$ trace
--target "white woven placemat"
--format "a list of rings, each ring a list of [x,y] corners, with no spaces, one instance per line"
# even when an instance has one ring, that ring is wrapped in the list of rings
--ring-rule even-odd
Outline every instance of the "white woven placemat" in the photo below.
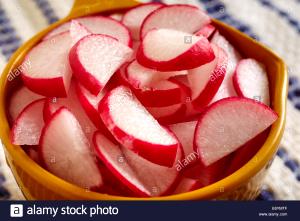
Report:
[[[199,5],[213,16],[236,27],[267,45],[273,49],[285,60],[289,67],[290,83],[288,108],[287,113],[287,124],[284,136],[278,153],[275,158],[268,175],[260,198],[266,200],[278,199],[287,200],[300,199],[300,144],[300,62],[300,0],[221,0],[166,0],[167,3],[187,3]],[[72,0],[9,0],[0,0],[0,73],[8,59],[14,50],[23,42],[55,20],[64,16],[68,13],[73,2]],[[0,143],[0,199],[23,199],[23,197],[5,161],[3,151]]]

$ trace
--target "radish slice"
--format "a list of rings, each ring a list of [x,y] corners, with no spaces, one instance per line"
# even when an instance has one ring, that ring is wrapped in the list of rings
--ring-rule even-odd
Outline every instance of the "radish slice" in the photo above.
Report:
[[[238,63],[241,59],[241,56],[237,50],[221,35],[217,32],[216,32],[213,37],[211,42],[216,45],[223,49],[226,53],[228,57],[228,63],[226,72],[225,77],[218,91],[214,97],[211,103],[212,103],[221,99],[224,98],[235,96],[237,96],[236,92],[233,85],[233,75],[235,70]]]
[[[147,32],[155,28],[160,29],[160,28],[173,29],[179,31],[186,32],[191,34],[196,32],[211,21],[209,16],[203,11],[197,7],[190,5],[181,5],[177,4],[179,5],[175,5],[165,6],[160,8],[154,11],[147,16],[144,21],[141,28],[141,36],[145,36]],[[187,24],[188,21],[188,26]]]
[[[102,178],[99,169],[97,165],[95,156],[92,153],[87,139],[84,134],[80,125],[73,114],[67,108],[60,108],[49,120],[43,129],[40,142],[40,147],[39,151],[41,159],[47,169],[55,175],[61,178],[84,188],[88,188],[88,189],[100,187],[102,184]]]
[[[72,73],[69,64],[68,58],[68,54],[71,44],[71,38],[68,32],[56,36],[48,40],[43,41],[33,48],[27,55],[23,63],[31,62],[31,68],[24,71],[21,75],[25,85],[31,90],[37,93],[42,95],[52,97],[50,96],[62,97],[66,96],[71,81]]]
[[[116,177],[123,183],[140,196],[158,196],[167,194],[170,190],[174,184],[177,179],[178,173],[175,168],[169,168],[158,165],[144,159],[126,148],[122,147],[113,143],[106,138],[100,133],[96,133],[94,137],[94,142],[96,149],[97,154],[100,158]]]
[[[237,150],[234,154],[229,166],[227,166],[226,175],[229,175],[239,169],[247,163],[258,151],[261,148],[268,136],[269,132],[270,131],[266,130],[261,133],[249,141]]]
[[[209,41],[205,37],[201,36],[192,35],[188,33],[178,31],[169,29],[155,29],[148,32],[144,38],[137,52],[137,61],[142,65],[146,67],[160,71],[179,71],[183,70],[192,69],[200,66],[212,61],[215,57],[214,53],[211,47]]]
[[[76,118],[79,122],[86,136],[91,142],[93,134],[96,130],[96,128],[94,125],[85,113],[85,112],[78,99],[76,92],[76,84],[73,80],[72,82],[68,94],[67,98],[50,98],[46,101],[44,111],[44,117],[45,121],[48,121],[51,117],[58,109],[62,107],[66,107],[74,114]]]
[[[78,42],[79,40],[88,35],[92,34],[89,30],[76,20],[72,20],[71,22],[70,29],[70,35],[72,39],[72,46]]]
[[[76,77],[82,85],[86,87],[93,95],[98,95],[99,93],[117,69],[121,67],[121,65],[130,59],[133,50],[119,42],[115,39],[111,37],[103,35],[97,35],[93,34],[87,36],[83,38],[73,46],[69,54],[69,60],[72,68]]]
[[[122,19],[122,23],[128,27],[131,33],[134,40],[139,40],[140,38],[140,28],[145,18],[153,11],[163,6],[163,4],[159,3],[150,3],[146,4],[143,4],[135,7],[127,11],[124,15]]]
[[[150,161],[158,164],[171,167],[173,165],[178,147],[178,141],[169,131],[162,127],[158,123],[141,104],[132,93],[128,87],[120,86],[107,93],[100,103],[99,108],[100,115],[104,123],[119,142],[126,147],[136,152],[141,156]]]
[[[118,13],[112,13],[114,14],[110,14],[109,17],[117,21],[122,21],[123,15],[124,14]]]
[[[212,36],[216,29],[215,26],[212,25],[212,24],[208,24],[204,26],[201,29],[195,33],[195,35],[199,36],[200,35],[201,35],[209,39]]]
[[[238,64],[235,73],[233,77],[233,82],[236,90],[239,96],[246,97],[253,99],[258,100],[269,106],[270,105],[269,86],[268,77],[264,65],[260,63],[253,59],[242,59]]]
[[[92,94],[84,87],[78,83],[76,83],[76,90],[78,97],[79,100],[82,106],[86,113],[97,128],[102,129],[105,127],[98,112],[98,107],[99,103],[102,99],[106,92],[103,90],[96,96]]]
[[[42,96],[35,93],[31,91],[27,88],[23,86],[14,92],[10,99],[9,104],[9,113],[12,120],[13,121],[15,120],[20,113],[27,105],[36,100],[43,98]]]
[[[201,110],[210,103],[214,96],[217,92],[224,79],[226,72],[228,61],[228,57],[224,50],[220,48],[216,48],[216,54],[218,54],[217,62],[210,63],[207,67],[204,65],[199,68],[191,70],[188,76],[188,79],[190,83],[193,96],[192,99],[193,99],[192,103],[195,109]]]
[[[175,81],[167,80],[165,81],[160,81],[160,82],[156,84],[154,88],[146,88],[148,89],[142,88],[136,88],[132,87],[133,90],[136,95],[143,105],[150,107],[162,107],[169,106],[177,104],[181,104],[186,98],[186,88],[185,88],[177,82]]]
[[[44,125],[43,116],[43,110],[45,102],[46,99],[41,99],[31,103],[27,106],[24,109],[16,119],[12,127],[11,134],[11,142],[16,145],[37,145],[39,142],[41,131]]]
[[[94,34],[100,34],[112,36],[112,37],[117,39],[122,43],[126,45],[131,46],[132,43],[131,38],[129,31],[123,24],[116,20],[108,17],[98,16],[89,16],[87,17],[86,17],[74,19],[84,26],[88,30],[92,32]],[[44,40],[51,38],[56,35],[64,32],[69,31],[71,23],[70,21],[59,26],[47,34],[44,38]]]
[[[126,73],[128,80],[134,88],[139,88],[147,90],[148,89],[152,87],[155,87],[155,83],[156,84],[160,81],[169,79],[171,77],[181,75],[187,75],[189,71],[183,70],[185,71],[162,72],[156,71],[157,70],[147,68],[141,65],[135,60],[129,64],[126,69]]]
[[[184,177],[191,179],[196,179],[197,181],[198,187],[204,187],[213,183],[225,177],[225,172],[226,174],[227,167],[233,157],[230,155],[228,156],[223,158],[212,164],[208,166],[206,166],[200,161],[198,161],[192,165],[185,168],[184,167],[183,173],[182,173]]]
[[[38,150],[33,147],[28,147],[27,152],[28,156],[35,162],[40,165],[42,164],[39,156]]]
[[[273,123],[275,122],[278,116],[271,108],[259,102],[246,98],[239,98],[235,97],[233,98],[229,98],[223,99],[210,106],[201,116],[198,122],[195,133],[194,147],[198,152],[204,165],[208,166],[236,150],[244,144],[269,127]]]
[[[180,104],[176,104],[174,105],[162,107],[147,107],[148,112],[160,123],[165,125],[168,124],[180,121],[184,115],[186,111],[186,109],[185,105]]]
[[[169,125],[169,127],[174,133],[178,139],[181,144],[183,148],[183,152],[184,154],[185,160],[187,160],[189,164],[191,164],[197,161],[198,159],[197,153],[194,151],[193,144],[195,130],[197,122],[198,121],[189,121],[191,122],[186,122]]]
[[[196,179],[184,178],[180,181],[180,183],[179,184],[173,193],[174,194],[178,194],[187,192],[192,191],[198,188],[198,183]]]

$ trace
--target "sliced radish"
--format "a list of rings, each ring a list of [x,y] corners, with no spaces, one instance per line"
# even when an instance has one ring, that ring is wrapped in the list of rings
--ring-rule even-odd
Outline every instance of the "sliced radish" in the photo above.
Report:
[[[226,73],[228,61],[228,57],[224,50],[220,48],[214,49],[219,52],[215,53],[218,54],[217,62],[209,63],[208,67],[204,67],[207,65],[204,65],[196,69],[191,70],[188,77],[191,87],[193,99],[192,103],[196,110],[202,110],[205,106],[209,104],[212,99],[217,92],[224,79]]]
[[[181,5],[171,5],[162,7],[154,11],[147,16],[144,21],[141,28],[141,36],[145,36],[147,32],[155,28],[162,28],[173,29],[179,31],[186,32],[191,34],[197,31],[207,24],[211,21],[208,15],[203,11],[197,7],[190,5]]]
[[[161,195],[165,195],[171,192],[175,187],[178,180],[178,176],[179,174],[175,167],[170,168],[158,165],[147,160],[139,156],[127,148],[121,147],[122,152],[124,153],[124,157],[126,158],[128,163],[147,188],[152,193],[150,194],[156,196]],[[182,156],[181,150],[182,149],[178,148],[176,155],[175,161],[179,160]]]
[[[50,96],[62,97],[66,96],[68,90],[72,75],[68,59],[68,54],[71,44],[71,40],[69,32],[57,35],[50,39],[43,41],[33,48],[27,55],[23,63],[31,62],[31,67],[24,71],[23,71],[21,75],[25,85],[31,90],[37,93],[42,95],[52,97]]]
[[[123,15],[124,14],[118,13],[112,13],[114,14],[110,14],[109,17],[113,19],[118,21],[122,21]]]
[[[233,80],[232,80],[235,69],[238,63],[241,59],[242,57],[238,51],[221,35],[217,32],[216,32],[213,37],[211,41],[211,42],[215,44],[221,48],[225,51],[228,57],[228,63],[226,72],[225,77],[218,91],[214,97],[211,103],[227,97],[237,96],[236,92],[233,85]]]
[[[40,165],[42,165],[39,155],[38,150],[34,147],[28,147],[27,149],[27,153],[30,158],[35,162]]]
[[[27,87],[23,86],[20,88],[12,94],[12,95],[9,102],[9,113],[12,120],[13,121],[15,120],[20,113],[27,105],[36,100],[43,98],[42,96],[35,93],[29,90]]]
[[[103,185],[100,190],[100,192],[112,195],[123,196],[134,197],[138,197],[138,195],[120,181],[111,171],[111,170],[106,167],[105,164],[99,164],[100,171],[103,179]]]
[[[128,27],[131,33],[134,40],[139,40],[140,38],[140,28],[145,18],[153,11],[163,6],[163,4],[159,3],[149,3],[147,4],[142,4],[131,9],[126,12],[122,18],[122,23]]]
[[[144,38],[137,52],[137,61],[142,65],[146,67],[160,71],[178,71],[196,68],[213,60],[215,56],[209,42],[205,37],[201,36],[192,35],[188,33],[169,29],[155,29],[148,32]]]
[[[270,131],[266,130],[261,133],[249,141],[237,150],[234,154],[229,166],[228,165],[226,175],[229,175],[239,169],[249,161],[258,151],[261,148],[268,136],[269,132]]]
[[[117,69],[131,57],[132,51],[130,48],[117,41],[117,40],[109,36],[103,35],[98,34],[98,35],[93,34],[87,36],[83,38],[73,46],[69,54],[69,60],[72,68],[74,72],[74,74],[81,84],[85,86],[92,94],[97,95],[102,89]]]
[[[191,122],[186,122],[169,125],[169,127],[174,133],[178,139],[182,146],[185,159],[189,161],[189,164],[191,164],[197,161],[198,159],[197,153],[194,151],[193,144],[195,130],[197,122],[198,121],[189,121]]]
[[[76,92],[76,84],[73,80],[72,82],[68,94],[67,98],[49,98],[46,102],[44,110],[44,117],[45,121],[48,121],[51,117],[58,109],[62,107],[66,107],[74,114],[76,118],[79,122],[86,136],[91,142],[93,134],[96,130],[96,128],[92,122],[86,114],[81,104],[78,99]]]
[[[127,149],[111,142],[106,137],[99,133],[96,133],[94,137],[94,143],[96,148],[96,152],[100,158],[116,177],[123,183],[140,196],[159,196],[168,193],[171,188],[174,184],[178,176],[178,172],[173,168],[164,167],[153,163],[148,161]]]
[[[89,17],[85,17],[74,19],[84,26],[90,31],[94,34],[99,34],[108,35],[113,37],[117,39],[122,43],[126,45],[131,46],[132,43],[131,38],[129,31],[123,24],[116,20],[112,18],[100,16],[87,16]],[[59,26],[47,34],[44,38],[44,40],[51,38],[56,35],[64,32],[69,31],[71,23],[70,21]]]
[[[43,110],[45,102],[46,99],[40,99],[38,100],[33,102],[26,106],[16,119],[12,127],[11,134],[11,142],[16,145],[37,145],[39,142],[41,131],[44,125],[43,116]]]
[[[96,159],[91,150],[87,139],[84,134],[80,125],[73,114],[67,108],[61,108],[56,112],[55,112],[46,124],[43,130],[40,142],[40,147],[39,151],[41,159],[47,169],[55,175],[67,181],[88,189],[100,187],[102,184],[102,178],[96,162]]]
[[[198,152],[204,165],[208,166],[234,151],[263,131],[276,121],[278,115],[269,107],[263,104],[247,98],[240,98],[235,97],[223,99],[211,105],[201,116],[197,124],[194,141],[194,147]]]
[[[198,188],[199,186],[198,181],[195,179],[186,178],[182,178],[182,179],[179,183],[177,187],[173,193],[174,194],[178,194],[187,192],[192,191]]]
[[[159,83],[155,84],[155,87],[143,88],[139,88],[131,87],[136,95],[143,105],[150,107],[162,107],[169,106],[177,104],[181,104],[185,100],[187,95],[186,88],[181,85],[177,82],[175,81],[167,80],[165,81],[160,81]]]
[[[216,29],[216,27],[211,24],[206,24],[208,25],[203,26],[200,30],[195,33],[195,35],[201,35],[209,39],[212,36]]]
[[[136,152],[141,156],[155,163],[171,167],[173,165],[178,147],[179,147],[177,139],[167,130],[159,125],[159,124],[140,103],[132,93],[128,87],[120,86],[107,93],[101,101],[99,105],[99,109],[100,115],[104,123],[118,141],[126,147]]]
[[[88,35],[92,34],[87,28],[77,21],[76,20],[72,20],[71,22],[70,29],[70,35],[72,39],[72,45],[76,44],[80,39]]]
[[[268,76],[266,71],[264,65],[260,63],[253,59],[242,59],[238,64],[234,75],[233,76],[233,80],[234,86],[239,96],[246,97],[258,100],[269,106],[270,104],[269,87]]]
[[[76,84],[76,90],[78,97],[79,100],[83,108],[91,120],[97,128],[102,129],[104,126],[100,116],[98,112],[98,107],[99,103],[102,99],[106,92],[103,90],[96,96],[92,94],[84,87],[81,84],[77,83]]]
[[[156,71],[157,70],[147,68],[141,65],[135,60],[129,64],[126,69],[126,75],[128,79],[128,80],[134,88],[141,88],[141,89],[145,88],[145,90],[155,86],[159,81],[166,80],[173,76],[186,75],[188,74],[188,71],[184,70],[185,71],[162,72]]]
[[[178,122],[182,119],[185,114],[186,110],[186,109],[185,105],[181,104],[176,104],[174,105],[162,107],[146,107],[149,113],[160,123],[165,125],[168,124]]]
[[[203,187],[211,184],[225,177],[225,172],[226,174],[227,167],[231,160],[232,156],[230,155],[228,156],[223,158],[212,164],[208,166],[206,166],[200,161],[198,161],[192,165],[185,168],[184,168],[183,172],[183,176],[190,179],[196,179],[197,181],[198,187]]]

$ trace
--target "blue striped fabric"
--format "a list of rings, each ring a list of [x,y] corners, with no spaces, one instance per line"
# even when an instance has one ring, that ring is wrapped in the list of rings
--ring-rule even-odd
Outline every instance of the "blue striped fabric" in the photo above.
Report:
[[[288,153],[284,148],[280,148],[277,153],[277,157],[278,155],[283,161],[286,167],[288,167],[294,174],[297,180],[300,181],[300,167],[297,161],[296,161],[290,157]]]
[[[40,9],[47,20],[49,24],[51,24],[55,22],[59,19],[52,8],[47,0],[33,0]]]
[[[293,28],[297,30],[300,35],[300,23],[296,20],[298,19],[293,18],[288,12],[277,7],[271,2],[273,1],[267,0],[258,0],[263,6],[267,7],[272,10],[278,13],[282,18],[286,19]]]
[[[217,0],[200,0],[204,5],[206,10],[210,16],[211,16],[228,24],[243,32],[253,38],[257,40],[259,40],[258,36],[257,36],[251,28],[246,24],[245,24],[231,16],[227,11],[225,6],[221,1]]]
[[[9,19],[6,14],[4,10],[1,8],[1,4],[0,7],[0,45],[1,53],[7,58],[5,59],[9,59],[10,57],[14,52],[20,46],[21,42],[20,38],[17,35],[14,28],[12,26]]]

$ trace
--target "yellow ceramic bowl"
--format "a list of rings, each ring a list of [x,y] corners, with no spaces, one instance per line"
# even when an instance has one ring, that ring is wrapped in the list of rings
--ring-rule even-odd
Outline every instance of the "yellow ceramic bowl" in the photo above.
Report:
[[[247,57],[252,57],[265,64],[267,68],[270,86],[272,108],[279,114],[278,120],[272,125],[267,139],[264,144],[255,156],[245,165],[240,169],[231,175],[213,184],[198,190],[187,193],[170,196],[144,199],[147,200],[185,200],[208,199],[254,199],[258,194],[264,174],[271,162],[278,147],[284,128],[286,111],[287,85],[287,76],[285,64],[280,58],[269,49],[263,46],[251,38],[221,22],[214,20],[213,23],[220,31],[224,35]],[[114,0],[76,0],[74,6],[70,14],[65,18],[52,25],[35,36],[21,47],[12,57],[6,67],[1,77],[0,106],[0,112],[1,138],[4,145],[7,162],[11,169],[16,179],[19,186],[27,199],[71,199],[94,200],[141,200],[141,198],[131,198],[107,195],[89,191],[69,183],[55,176],[42,168],[28,157],[20,146],[16,146],[11,144],[9,137],[10,130],[6,113],[7,109],[7,96],[15,89],[15,85],[21,80],[17,79],[8,82],[7,78],[9,73],[20,65],[24,57],[33,46],[38,43],[45,34],[60,24],[70,19],[94,13],[107,11],[120,10],[136,5],[138,3],[131,0],[124,0],[120,1]]]

